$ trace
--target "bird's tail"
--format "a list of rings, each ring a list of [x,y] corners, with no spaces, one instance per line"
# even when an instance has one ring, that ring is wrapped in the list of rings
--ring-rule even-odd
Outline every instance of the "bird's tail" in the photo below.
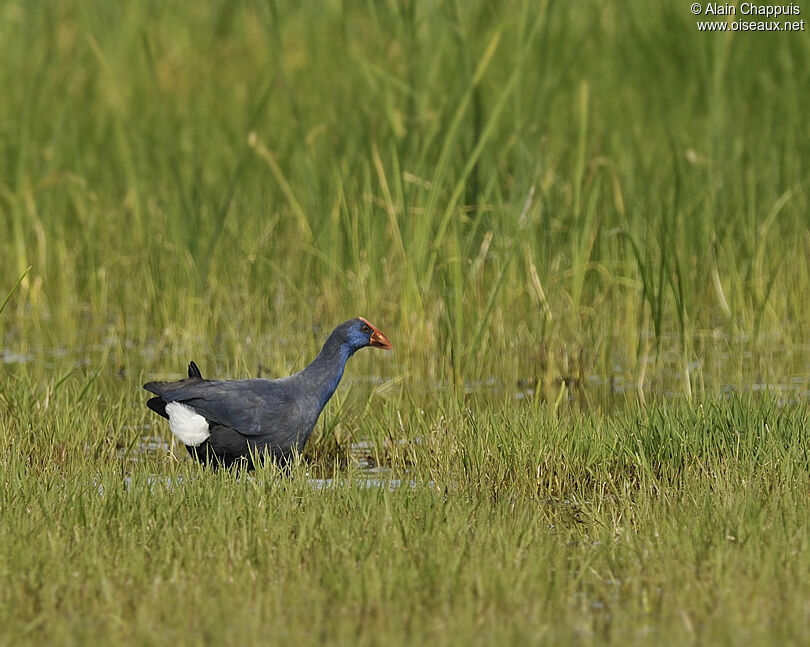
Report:
[[[202,379],[201,373],[198,367],[194,361],[191,361],[188,366],[188,378],[197,378]]]
[[[168,419],[168,415],[166,412],[166,402],[162,398],[158,397],[153,397],[147,401],[147,406],[153,411],[164,418]]]

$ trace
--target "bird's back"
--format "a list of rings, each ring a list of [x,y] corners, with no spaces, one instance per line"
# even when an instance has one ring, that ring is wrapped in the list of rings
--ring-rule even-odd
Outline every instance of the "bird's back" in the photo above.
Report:
[[[237,380],[209,380],[193,377],[174,382],[152,382],[145,384],[144,388],[157,396],[160,402],[151,404],[155,398],[149,401],[150,408],[165,416],[165,403],[176,402],[184,404],[212,424],[235,430],[244,435],[282,443],[303,434],[309,435],[318,416],[308,415],[312,402],[305,390],[293,380],[286,378],[275,380],[259,379]]]

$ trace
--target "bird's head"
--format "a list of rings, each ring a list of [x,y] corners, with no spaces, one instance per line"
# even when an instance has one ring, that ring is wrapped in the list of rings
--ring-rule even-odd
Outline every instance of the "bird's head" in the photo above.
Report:
[[[345,336],[344,339],[349,346],[352,353],[364,347],[369,346],[389,350],[393,348],[391,343],[385,335],[365,318],[361,317],[347,321],[339,327],[344,329]]]

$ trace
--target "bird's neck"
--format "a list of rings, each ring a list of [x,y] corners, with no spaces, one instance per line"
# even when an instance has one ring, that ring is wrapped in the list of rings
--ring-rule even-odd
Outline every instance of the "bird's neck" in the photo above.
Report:
[[[352,353],[352,347],[331,336],[327,340],[318,356],[301,372],[301,376],[314,392],[319,399],[322,409],[335,391],[343,375],[346,363]]]

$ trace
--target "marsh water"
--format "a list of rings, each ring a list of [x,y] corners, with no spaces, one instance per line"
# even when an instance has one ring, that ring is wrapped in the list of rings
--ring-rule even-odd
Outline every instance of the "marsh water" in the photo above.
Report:
[[[426,380],[411,372],[402,378],[405,369],[398,363],[396,351],[383,360],[360,353],[348,367],[336,397],[358,404],[406,390],[411,401],[427,412],[451,392],[473,410],[511,403],[515,407],[535,406],[539,403],[581,411],[619,412],[643,402],[699,402],[712,397],[729,397],[735,394],[768,394],[784,406],[810,399],[810,344],[786,344],[778,339],[731,338],[709,331],[694,336],[696,348],[687,356],[679,350],[677,338],[667,337],[643,361],[616,353],[589,366],[543,374],[540,368],[508,377],[489,375],[461,382],[460,387],[450,380]],[[161,358],[165,353],[159,347],[139,345],[114,335],[95,336],[96,342],[85,346],[32,349],[17,344],[13,336],[7,335],[0,357],[6,372],[46,373],[55,379],[77,375],[82,380],[112,381],[118,389],[131,389],[132,420],[144,420],[142,411],[146,398],[139,385],[148,379],[175,380],[185,378],[181,362]],[[392,470],[385,462],[385,455],[361,429],[351,429],[338,464],[362,487],[392,487],[424,485],[413,482],[406,469]],[[187,458],[185,450],[173,440],[166,424],[155,416],[147,415],[144,424],[124,424],[119,430],[119,457],[126,462],[138,462],[144,457],[177,456],[181,461]],[[196,358],[205,376],[233,378],[277,377],[262,361],[246,372],[219,368],[228,366],[232,348],[216,348]],[[317,489],[333,487],[334,470],[315,466],[310,472],[311,485]],[[395,419],[387,442],[418,443],[420,439],[407,436]],[[274,350],[252,340],[247,340],[259,349],[251,354],[272,364]],[[154,373],[155,365],[168,366],[166,372]],[[329,402],[322,419],[338,405]],[[315,432],[316,436],[324,426],[321,421]],[[297,369],[291,365],[287,373]]]
[[[463,382],[461,388],[447,381],[427,381],[412,374],[401,380],[395,354],[388,362],[353,361],[338,391],[354,402],[365,402],[405,388],[414,402],[428,411],[434,399],[458,389],[467,407],[476,408],[511,402],[519,408],[541,402],[583,410],[597,409],[604,413],[638,406],[638,402],[687,401],[698,403],[708,397],[768,393],[784,406],[810,399],[810,344],[787,345],[760,340],[755,344],[749,339],[731,340],[708,333],[702,337],[701,354],[693,352],[688,362],[676,348],[660,350],[647,359],[644,369],[630,368],[632,359],[617,356],[599,364],[603,368],[580,374],[559,372],[549,378],[530,373],[508,379],[492,375]],[[93,346],[82,348],[53,348],[35,353],[28,349],[16,347],[10,338],[0,356],[6,372],[25,371],[33,366],[58,376],[76,374],[115,382],[121,387],[132,386],[133,419],[142,417],[137,413],[147,397],[139,389],[140,377],[170,380],[186,377],[177,370],[154,375],[143,368],[158,363],[159,349],[127,344],[129,361],[120,361],[121,354],[109,352],[121,341],[112,337]],[[345,445],[344,464],[364,487],[414,486],[407,473],[395,472],[385,465],[372,441],[364,437],[362,430],[352,430],[351,441]],[[141,425],[121,426],[121,459],[138,462],[143,456],[163,456],[173,453],[185,459],[185,450],[173,443],[166,424],[156,418]],[[204,375],[214,375],[216,366],[227,365],[227,352],[209,354],[201,364]],[[311,481],[314,488],[332,487],[330,475],[313,473]],[[271,377],[270,372],[258,363],[251,376]],[[419,442],[419,438],[404,439],[400,442]],[[382,373],[368,373],[369,368],[386,371]],[[237,379],[251,375],[232,375]]]

